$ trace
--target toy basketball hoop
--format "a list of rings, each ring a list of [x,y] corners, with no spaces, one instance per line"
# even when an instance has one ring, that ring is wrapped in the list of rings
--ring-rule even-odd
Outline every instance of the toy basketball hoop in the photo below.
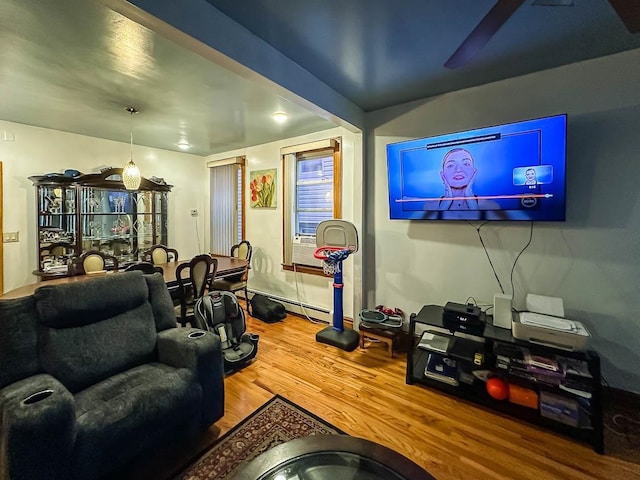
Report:
[[[343,247],[324,246],[317,248],[314,252],[314,257],[323,261],[323,272],[329,275],[333,275],[340,272],[340,267],[342,260],[346,259],[350,253],[352,253],[350,249],[344,249]]]
[[[353,351],[359,343],[360,336],[358,332],[352,329],[345,329],[343,322],[343,285],[342,263],[349,255],[358,251],[358,237],[355,225],[348,221],[337,219],[320,221],[316,229],[316,249],[313,254],[315,258],[322,260],[324,274],[333,275],[333,306],[332,325],[325,328],[316,334],[316,341],[334,346],[347,351]]]

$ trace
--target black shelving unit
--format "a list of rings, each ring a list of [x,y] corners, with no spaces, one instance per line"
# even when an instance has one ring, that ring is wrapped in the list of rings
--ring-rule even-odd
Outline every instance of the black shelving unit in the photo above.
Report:
[[[494,327],[491,316],[486,315],[484,332],[481,336],[461,335],[445,328],[442,322],[443,307],[438,305],[426,305],[416,314],[412,314],[410,320],[410,336],[413,345],[408,349],[406,384],[416,384],[432,388],[511,417],[531,423],[591,445],[597,453],[604,453],[603,434],[601,378],[599,357],[595,351],[575,352],[562,350],[515,339],[510,330]],[[586,363],[591,377],[587,380],[591,391],[591,398],[587,399],[561,389],[557,386],[538,382],[515,375],[497,365],[494,349],[502,345],[527,348],[532,355],[562,359],[573,359]],[[476,378],[472,372],[478,370],[489,370],[493,375],[502,377],[509,383],[514,383],[536,392],[539,396],[544,392],[578,404],[585,422],[576,427],[542,415],[539,409],[530,408],[505,400],[496,400],[489,395],[484,382]],[[429,356],[434,353],[443,357],[455,359],[459,376],[456,386],[424,375]],[[424,330],[451,338],[446,352],[432,351],[418,346]]]

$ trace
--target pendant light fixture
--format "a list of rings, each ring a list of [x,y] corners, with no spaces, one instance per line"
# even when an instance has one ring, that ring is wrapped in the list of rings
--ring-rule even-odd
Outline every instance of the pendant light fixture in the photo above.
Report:
[[[125,110],[131,114],[130,143],[130,160],[125,166],[122,171],[122,180],[126,189],[129,190],[136,190],[139,188],[141,181],[141,176],[140,171],[136,164],[133,161],[133,116],[140,112],[134,107],[126,107]]]

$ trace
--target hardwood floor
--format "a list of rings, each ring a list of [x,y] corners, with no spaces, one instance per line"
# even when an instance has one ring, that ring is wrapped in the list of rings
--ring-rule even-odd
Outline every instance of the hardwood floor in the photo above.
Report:
[[[348,352],[315,342],[315,333],[323,327],[291,314],[283,323],[267,324],[251,318],[247,320],[247,331],[261,335],[257,360],[243,370],[226,378],[225,416],[203,436],[188,443],[158,453],[157,458],[147,458],[142,468],[131,473],[132,478],[166,478],[220,435],[226,432],[277,393],[282,395],[352,435],[380,443],[407,456],[439,479],[536,479],[640,479],[640,465],[597,454],[589,446],[497,414],[423,387],[405,384],[406,354],[397,354],[392,358],[387,357],[383,343]]]

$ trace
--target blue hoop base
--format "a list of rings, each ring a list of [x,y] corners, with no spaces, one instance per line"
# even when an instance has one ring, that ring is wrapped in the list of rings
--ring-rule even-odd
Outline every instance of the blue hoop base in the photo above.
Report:
[[[325,328],[316,334],[316,341],[320,343],[324,343],[341,349],[349,352],[355,350],[359,343],[359,333],[353,329],[337,330],[332,326],[330,326]]]

